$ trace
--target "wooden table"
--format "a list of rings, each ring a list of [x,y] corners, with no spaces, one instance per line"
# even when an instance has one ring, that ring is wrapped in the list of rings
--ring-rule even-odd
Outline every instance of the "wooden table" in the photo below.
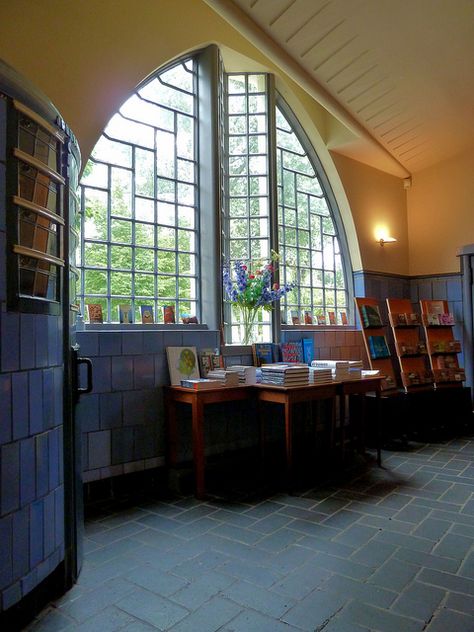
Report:
[[[265,442],[264,435],[265,420],[261,406],[261,402],[266,402],[282,404],[284,408],[287,482],[290,489],[293,477],[293,405],[297,403],[331,399],[334,403],[337,392],[337,382],[329,384],[313,385],[294,387],[287,387],[275,386],[267,384],[257,384],[255,387],[256,397],[259,404],[259,413],[261,429],[261,441],[263,446]],[[333,443],[335,422],[334,405],[332,405],[331,416],[331,443]]]
[[[167,467],[176,465],[176,447],[177,443],[176,422],[176,403],[183,403],[191,405],[192,413],[192,438],[195,479],[195,489],[196,497],[200,499],[204,497],[205,491],[205,461],[204,438],[205,405],[212,404],[237,401],[253,398],[253,388],[245,385],[233,387],[219,387],[196,390],[179,386],[164,386],[164,397],[167,425]]]
[[[339,396],[340,433],[341,459],[344,460],[345,440],[346,395],[365,395],[366,393],[375,392],[376,398],[376,439],[377,461],[378,466],[381,466],[381,444],[380,421],[380,403],[381,387],[384,376],[376,376],[346,381],[337,383],[337,393]],[[363,449],[365,446],[365,423],[366,419],[365,408],[365,399],[362,397],[362,407],[361,422],[359,425],[359,444]]]

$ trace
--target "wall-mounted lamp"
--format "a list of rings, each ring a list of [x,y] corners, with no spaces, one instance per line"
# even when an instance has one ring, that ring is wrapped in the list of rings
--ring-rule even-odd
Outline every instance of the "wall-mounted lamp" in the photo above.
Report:
[[[381,238],[377,240],[381,247],[382,245],[382,247],[387,243],[392,243],[397,242],[397,239],[393,237],[387,236],[385,237],[381,237]]]

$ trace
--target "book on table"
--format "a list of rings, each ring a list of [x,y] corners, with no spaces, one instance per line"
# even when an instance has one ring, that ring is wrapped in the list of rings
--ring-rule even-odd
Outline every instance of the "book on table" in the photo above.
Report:
[[[203,378],[199,378],[197,379],[183,379],[180,384],[182,387],[189,388],[196,390],[201,390],[221,387],[220,381],[211,379]]]

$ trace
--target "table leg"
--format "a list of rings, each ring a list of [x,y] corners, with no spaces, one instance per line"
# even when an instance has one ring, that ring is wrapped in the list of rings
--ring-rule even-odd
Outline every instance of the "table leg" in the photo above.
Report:
[[[192,403],[192,424],[193,446],[193,452],[195,476],[195,481],[196,497],[199,499],[203,499],[205,492],[205,466],[204,443],[204,405],[198,400]]]
[[[167,421],[167,430],[166,453],[167,468],[175,465],[177,461],[177,441],[176,418],[176,404],[170,397],[165,397],[165,418]]]
[[[265,470],[265,426],[263,406],[262,402],[258,400],[257,405],[257,412],[259,423],[260,459],[261,463],[262,475]]]
[[[381,467],[381,417],[380,413],[381,403],[381,393],[379,389],[376,389],[376,403],[375,407],[376,409],[375,414],[376,436],[377,463],[378,466]]]
[[[292,404],[289,402],[285,402],[284,406],[285,422],[286,453],[287,484],[291,492],[293,482],[293,462],[292,457],[293,451],[293,447],[292,410]]]

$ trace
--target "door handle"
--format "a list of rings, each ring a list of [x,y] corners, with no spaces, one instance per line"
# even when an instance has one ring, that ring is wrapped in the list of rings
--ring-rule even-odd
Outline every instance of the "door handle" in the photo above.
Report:
[[[77,366],[84,365],[86,366],[86,375],[87,377],[86,386],[82,388],[78,386],[76,390],[78,395],[89,393],[93,390],[92,367],[92,362],[89,358],[83,357],[77,357]]]

